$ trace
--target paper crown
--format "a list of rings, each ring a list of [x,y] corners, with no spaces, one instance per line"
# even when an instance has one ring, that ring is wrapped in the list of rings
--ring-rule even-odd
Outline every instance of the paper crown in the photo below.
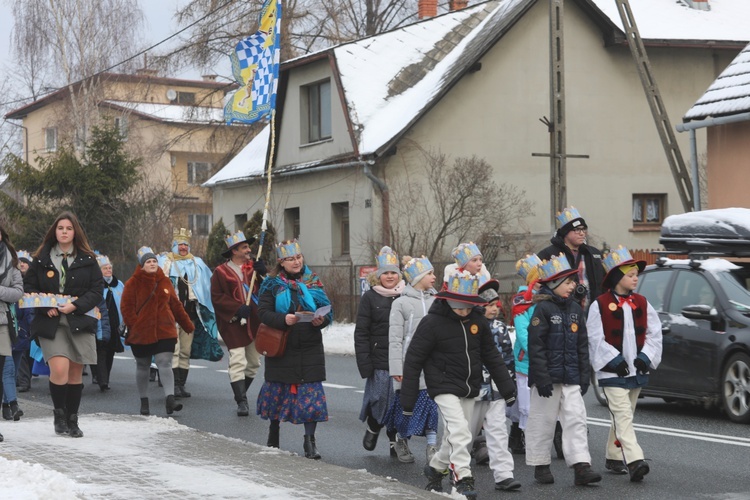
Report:
[[[646,262],[642,260],[638,261],[634,260],[634,259],[626,247],[620,245],[615,249],[611,250],[604,258],[602,261],[605,271],[605,276],[602,284],[609,286],[613,286],[617,283],[609,283],[610,279],[611,271],[621,266],[628,264],[637,265],[640,273],[645,268]]]
[[[143,264],[142,259],[145,255],[150,254],[154,255],[154,259],[155,258],[155,254],[153,250],[149,247],[148,246],[144,246],[140,248],[139,248],[137,252],[137,256],[138,260],[141,264]]]
[[[108,256],[104,255],[97,255],[96,259],[99,266],[100,267],[106,266],[107,265],[111,265],[111,262]]]
[[[562,253],[558,256],[552,256],[549,261],[543,260],[538,267],[539,273],[539,282],[549,282],[577,272],[573,269],[572,269],[565,255]]]
[[[452,250],[451,255],[455,260],[457,265],[462,268],[474,257],[482,255],[477,245],[471,241],[467,243],[462,243]]]
[[[234,234],[227,235],[224,239],[228,249],[240,243],[247,241],[245,234],[242,230],[237,230]]]
[[[20,260],[25,260],[29,263],[33,262],[33,258],[28,251],[22,250],[18,250],[17,253],[17,258]]]
[[[173,230],[173,242],[180,244],[181,243],[185,244],[190,245],[190,239],[192,235],[192,230],[183,228]]]
[[[449,292],[461,295],[472,296],[477,296],[480,284],[479,283],[479,275],[473,275],[467,271],[462,271],[449,275],[446,286],[446,290]]]
[[[567,224],[579,218],[583,222],[583,218],[575,207],[571,206],[566,208],[556,216],[561,228]]]
[[[382,268],[388,266],[394,266],[398,269],[398,255],[388,246],[383,246],[376,257],[377,261],[377,267]]]
[[[422,257],[410,259],[405,265],[403,271],[404,276],[408,283],[413,285],[416,284],[415,279],[420,275],[425,274],[435,269],[427,257],[423,256]]]
[[[298,241],[294,239],[289,242],[285,244],[283,242],[278,244],[275,248],[278,261],[280,260],[297,255],[301,255],[302,251]]]
[[[518,273],[526,282],[528,284],[539,277],[538,267],[542,262],[540,258],[535,254],[525,256],[527,257],[519,260],[516,264],[516,269]]]

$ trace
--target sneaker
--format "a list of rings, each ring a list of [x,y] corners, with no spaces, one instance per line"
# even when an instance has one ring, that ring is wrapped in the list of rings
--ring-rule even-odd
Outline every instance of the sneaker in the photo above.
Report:
[[[467,476],[456,481],[455,486],[456,491],[467,498],[476,499],[477,497],[477,492],[475,488],[474,482],[474,478],[470,476]]]
[[[624,464],[622,460],[618,460],[606,459],[605,462],[605,469],[609,471],[614,474],[628,474],[628,467]]]
[[[600,474],[592,470],[590,464],[581,462],[574,464],[574,473],[575,477],[574,482],[575,485],[585,485],[601,481],[602,477]]]
[[[534,476],[535,480],[541,484],[554,484],[554,478],[551,472],[549,465],[539,465],[535,467]]]
[[[502,491],[511,491],[516,490],[521,488],[521,483],[513,478],[509,478],[495,484],[495,489]]]
[[[415,459],[408,446],[408,441],[399,437],[396,438],[395,449],[398,460],[403,463],[414,463]]]
[[[438,449],[436,445],[427,445],[426,450],[426,463],[429,464],[434,455],[437,453]]]
[[[640,482],[643,478],[646,475],[650,472],[650,468],[648,464],[645,460],[637,460],[627,465],[627,468],[630,475],[630,482]]]
[[[428,481],[427,485],[425,486],[425,490],[439,492],[443,492],[442,483],[442,479],[448,475],[448,470],[441,472],[435,469],[428,465],[426,465],[423,470],[424,475],[427,477]]]

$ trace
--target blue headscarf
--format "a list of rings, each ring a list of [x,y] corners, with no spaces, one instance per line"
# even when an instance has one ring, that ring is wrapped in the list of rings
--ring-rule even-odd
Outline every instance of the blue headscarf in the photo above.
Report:
[[[275,296],[275,312],[285,313],[289,312],[292,302],[292,290],[296,291],[300,307],[305,311],[315,312],[318,308],[332,304],[324,291],[323,285],[317,275],[304,265],[301,277],[297,279],[290,279],[283,270],[276,277],[266,277],[261,285],[260,294],[272,289]],[[333,321],[333,310],[326,315],[329,321]]]

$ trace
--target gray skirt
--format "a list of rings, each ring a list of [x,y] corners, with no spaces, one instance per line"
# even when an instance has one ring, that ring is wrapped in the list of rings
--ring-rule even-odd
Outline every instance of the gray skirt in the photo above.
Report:
[[[8,327],[8,325],[0,325],[0,356],[12,356],[12,347],[10,341],[10,337]]]
[[[52,357],[59,356],[67,358],[72,362],[80,364],[97,364],[96,338],[94,333],[79,333],[73,334],[70,329],[66,315],[61,314],[59,323],[55,335],[54,339],[47,339],[39,337],[40,344],[44,357],[45,361],[49,362]]]

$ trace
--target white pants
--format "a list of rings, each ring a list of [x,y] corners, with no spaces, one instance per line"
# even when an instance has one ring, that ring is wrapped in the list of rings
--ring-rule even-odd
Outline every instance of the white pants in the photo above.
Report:
[[[240,347],[229,350],[229,360],[228,371],[230,382],[234,382],[242,380],[246,378],[255,378],[260,366],[260,356],[256,349],[254,341],[244,347]]]
[[[496,483],[513,477],[514,462],[508,447],[508,430],[506,420],[506,404],[504,400],[494,401],[476,401],[473,412],[471,428],[474,440],[483,426],[484,428],[489,459],[489,463]]]
[[[558,416],[563,430],[562,445],[566,463],[569,467],[577,463],[591,463],[589,451],[586,420],[587,416],[579,385],[573,385],[553,384],[552,396],[548,398],[540,397],[535,387],[531,387],[530,412],[525,433],[526,445],[526,464],[533,466],[551,464],[550,452]]]
[[[611,416],[611,424],[606,449],[606,458],[612,460],[623,460],[627,463],[644,459],[643,451],[638,444],[633,426],[633,417],[640,389],[628,389],[616,387],[602,387],[606,396]],[[615,445],[615,439],[621,443],[621,449]]]
[[[177,323],[177,328],[178,336],[172,360],[172,368],[189,369],[192,344],[194,337],[194,333],[188,333]]]
[[[442,441],[438,452],[434,455],[429,464],[433,468],[441,472],[447,470],[452,464],[454,476],[456,480],[472,476],[470,465],[471,458],[469,448],[472,442],[472,435],[469,427],[475,402],[473,399],[463,398],[448,394],[441,394],[434,398],[444,422],[444,429]]]
[[[528,386],[528,376],[523,374],[518,373],[516,374],[517,394],[517,400],[515,405],[518,407],[519,420],[518,418],[519,426],[522,430],[526,430],[530,407],[530,390]]]

